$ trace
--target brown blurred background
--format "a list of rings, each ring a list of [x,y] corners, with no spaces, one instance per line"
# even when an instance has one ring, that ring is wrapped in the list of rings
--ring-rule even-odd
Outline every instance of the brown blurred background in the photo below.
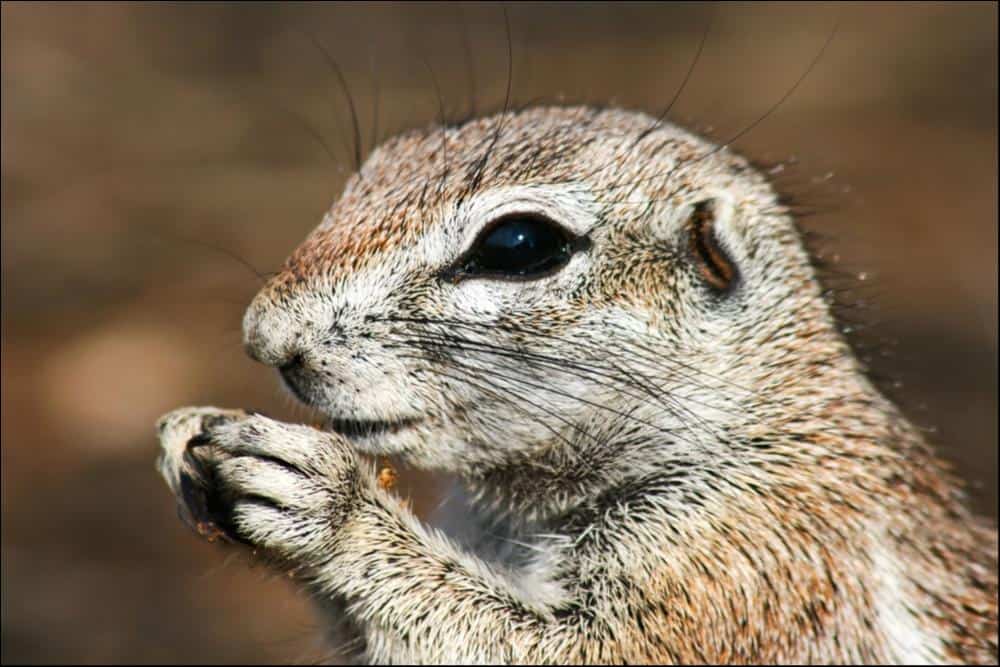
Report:
[[[435,121],[439,104],[424,61],[430,63],[451,116],[469,111],[471,82],[478,110],[501,105],[506,57],[502,12],[498,5],[2,5],[2,662],[312,661],[337,658],[321,646],[310,608],[287,584],[240,555],[197,540],[176,518],[172,499],[154,469],[153,420],[182,403],[256,407],[282,418],[302,419],[269,371],[243,357],[239,341],[240,313],[259,283],[254,271],[271,271],[320,219],[348,171],[348,115],[333,72],[309,35],[322,42],[344,69],[369,142],[375,81],[381,92],[379,134]],[[851,314],[869,325],[857,335],[883,385],[932,436],[970,485],[974,507],[997,515],[997,5],[945,3],[910,5],[720,5],[705,50],[672,118],[723,139],[753,121],[789,89],[839,20],[840,29],[821,61],[791,98],[736,145],[755,159],[796,159],[781,181],[805,206],[819,210],[806,225],[824,236],[821,248],[869,306]],[[701,5],[511,5],[515,100],[594,101],[657,110],[670,99],[684,75],[712,9]]]

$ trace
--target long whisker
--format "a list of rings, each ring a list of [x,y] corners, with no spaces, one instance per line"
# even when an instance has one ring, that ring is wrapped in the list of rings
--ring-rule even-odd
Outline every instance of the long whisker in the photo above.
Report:
[[[353,152],[355,171],[359,170],[362,162],[362,149],[360,128],[358,116],[354,100],[341,67],[322,43],[310,31],[304,31],[314,45],[322,54],[337,78],[342,92],[347,102],[350,112],[353,134]]]
[[[715,7],[713,6],[710,17],[706,24],[695,54],[680,85],[672,98],[668,104],[658,117],[651,127],[641,133],[630,148],[633,148],[647,136],[657,129],[665,120],[683,93],[696,67],[700,60],[716,15]]]
[[[428,72],[438,103],[440,130],[442,136],[441,141],[442,158],[444,163],[444,167],[439,181],[438,188],[439,195],[443,190],[450,170],[450,163],[448,153],[448,130],[444,99],[437,78],[429,61],[425,56],[422,60]]]
[[[495,130],[482,156],[475,166],[468,191],[473,192],[477,191],[483,178],[488,160],[500,137],[510,108],[512,85],[513,61],[510,19],[506,5],[502,6],[503,11],[507,49],[507,76],[505,97],[503,109],[497,121]]]
[[[446,318],[435,318],[391,317],[389,318],[372,318],[377,320],[415,324],[437,324],[479,331],[497,329],[510,333],[551,340],[555,342],[565,342],[560,337],[537,330],[531,330],[511,324],[495,322],[484,324]],[[755,397],[759,396],[755,390],[740,385],[725,378],[708,373],[677,359],[665,357],[662,353],[635,341],[636,348],[650,352],[646,355],[637,355],[640,360],[648,361],[648,367],[662,369],[663,365],[681,367],[698,375],[702,375]],[[589,347],[603,357],[607,354],[605,349],[595,347]],[[575,345],[587,347],[588,343],[576,340]],[[689,380],[696,380],[691,376],[681,376]],[[612,323],[605,322],[610,326],[616,326]]]
[[[222,246],[200,239],[195,239],[182,236],[173,232],[159,231],[161,232],[152,232],[152,235],[160,235],[162,240],[179,243],[185,243],[198,246],[221,254],[231,259],[253,274],[260,283],[264,283],[269,276],[274,275],[274,272],[261,272],[254,265],[244,258],[232,251]]]
[[[477,108],[476,100],[477,92],[477,87],[475,67],[470,44],[468,23],[467,23],[464,10],[461,4],[457,2],[457,9],[459,16],[461,28],[461,39],[462,47],[465,58],[469,99],[469,105],[467,113],[470,117],[475,117]]]
[[[747,401],[741,403],[743,410],[766,406],[786,407],[791,399],[776,399],[722,377],[704,371],[677,359],[667,358],[658,351],[634,338],[630,342],[629,359],[652,370],[661,372],[665,370],[678,375],[690,384],[717,392],[720,387],[728,386],[745,393]],[[385,321],[404,322],[414,324],[441,324],[456,328],[467,328],[474,331],[498,329],[518,334],[564,342],[559,337],[541,332],[503,323],[492,323],[488,325],[445,318],[439,319],[393,317],[391,318],[372,318]],[[828,416],[821,410],[813,411],[804,406],[797,406],[797,410],[802,414],[832,425]],[[700,404],[708,408],[740,416],[745,416],[743,412],[735,413],[717,405],[708,404],[688,396],[683,398],[688,402]],[[719,383],[719,387],[713,387],[703,382],[701,377],[706,377]],[[606,355],[606,350],[594,347],[590,347],[599,356]],[[676,367],[690,370],[694,375],[686,375],[678,372]],[[576,346],[587,348],[587,343],[575,342]],[[551,358],[552,362],[559,363],[559,359]],[[605,323],[611,326],[616,326],[611,323]]]
[[[607,186],[605,191],[613,191],[623,188],[634,188],[644,183],[662,178],[666,181],[670,179],[682,168],[686,168],[697,164],[726,149],[761,124],[776,112],[796,91],[812,72],[819,63],[838,32],[839,25],[839,18],[822,45],[810,62],[800,75],[781,97],[760,115],[733,135],[727,140],[718,144],[698,157],[684,161],[680,161],[664,176],[660,174],[654,174],[641,178]],[[597,202],[623,205],[623,201],[598,198]],[[675,196],[676,191],[664,197],[651,199],[651,201],[668,201]]]
[[[581,428],[573,424],[560,415],[535,404],[513,392],[505,394],[500,393],[498,387],[494,384],[486,384],[473,380],[468,376],[458,375],[436,368],[435,373],[440,376],[472,386],[485,394],[497,400],[507,402],[513,400],[540,410],[561,421],[570,427],[579,429],[583,435],[591,435]],[[540,425],[565,444],[572,445],[570,441],[562,434],[524,408],[511,405],[517,410]],[[427,361],[426,357],[413,354],[403,354],[399,357]]]
[[[703,53],[716,13],[714,5],[697,46],[696,51],[679,86],[675,92],[672,98],[656,119],[644,130],[637,135],[626,150],[626,154],[631,153],[643,140],[649,136],[662,125],[686,88]],[[616,160],[612,158],[587,174],[584,179],[589,179],[614,166]]]
[[[697,422],[706,431],[715,431],[716,427],[707,422],[680,402],[672,399],[660,386],[658,393],[647,385],[634,379],[632,375],[622,370],[618,375],[594,366],[583,365],[579,363],[519,350],[514,350],[467,339],[457,339],[453,336],[438,335],[435,339],[439,344],[458,350],[475,350],[496,356],[518,359],[564,372],[586,380],[592,380],[596,377],[602,377],[628,387],[635,387],[646,395],[640,395],[623,390],[622,394],[659,408],[664,408],[680,420],[682,412]],[[421,339],[426,340],[428,334],[421,334]],[[692,426],[684,422],[690,430]]]
[[[466,384],[499,401],[510,403],[512,407],[535,423],[541,426],[567,447],[575,449],[576,443],[544,421],[530,410],[539,411],[560,422],[570,429],[589,439],[600,447],[605,443],[591,432],[557,412],[497,384],[493,379],[497,375],[490,369],[482,369],[452,359],[447,362],[458,369],[467,371],[466,375],[459,375],[437,368],[435,374]],[[582,466],[587,474],[593,474],[597,472],[593,463],[585,458],[577,461],[577,466]],[[412,354],[402,354],[401,358],[424,359],[428,358]],[[521,408],[518,404],[527,405],[530,409]],[[469,375],[474,375],[479,381],[471,379]],[[435,356],[436,361],[443,361]],[[424,348],[414,346],[419,350]],[[483,371],[489,371],[488,375]]]
[[[372,119],[371,134],[369,149],[369,154],[374,150],[378,143],[379,139],[379,114],[380,108],[381,88],[376,63],[376,53],[372,52],[370,59],[370,67],[373,84]]]
[[[820,61],[839,30],[839,20],[837,21],[824,42],[807,67],[781,98],[756,119],[726,141],[720,144],[712,151],[697,159],[697,161],[703,160],[715,153],[725,149],[730,145],[734,143],[751,131],[776,112],[795,92],[808,77]]]
[[[578,368],[590,374],[598,373],[624,384],[633,386],[646,393],[658,407],[663,407],[671,410],[675,417],[681,418],[679,412],[684,412],[700,424],[706,430],[714,430],[699,415],[683,405],[682,401],[664,402],[670,400],[670,396],[662,386],[648,380],[645,385],[632,379],[633,374],[615,365],[611,366],[621,374],[616,375],[607,371],[598,370],[591,366],[579,366],[565,360],[532,353],[519,352],[511,356],[527,359],[533,358],[544,362],[564,372],[572,372]],[[685,397],[689,402],[702,405],[708,408],[726,412],[734,416],[742,416],[742,413],[727,410],[719,406],[708,405],[702,401]],[[449,326],[462,327],[461,323],[449,323]],[[649,388],[649,384],[655,386],[660,392],[653,391]],[[698,383],[696,379],[688,377],[689,382]],[[634,397],[649,402],[645,397]],[[588,379],[592,379],[585,375],[575,374]],[[476,329],[476,326],[468,325],[468,328]],[[656,370],[663,370],[658,366]],[[487,345],[482,342],[478,345]],[[578,347],[585,345],[581,343]]]
[[[677,436],[676,432],[644,419],[635,416],[613,407],[596,402],[557,388],[553,386],[531,381],[519,376],[505,373],[492,369],[490,372],[493,377],[498,377],[524,386],[578,402],[615,415],[625,419],[629,419],[662,433],[673,437]]]

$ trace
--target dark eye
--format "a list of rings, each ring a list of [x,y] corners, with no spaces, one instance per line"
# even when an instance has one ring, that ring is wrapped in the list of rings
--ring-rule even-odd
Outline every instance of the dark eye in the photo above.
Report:
[[[480,235],[469,250],[446,275],[454,280],[466,277],[490,277],[528,280],[548,275],[565,265],[575,251],[585,246],[585,239],[574,237],[559,225],[541,216],[519,214],[504,217],[489,225]]]

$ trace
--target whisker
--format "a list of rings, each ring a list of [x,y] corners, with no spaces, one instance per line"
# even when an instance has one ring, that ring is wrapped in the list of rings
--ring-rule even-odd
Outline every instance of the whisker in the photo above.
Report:
[[[439,84],[432,67],[428,59],[422,56],[421,59],[428,71],[429,76],[438,101],[439,119],[441,136],[441,143],[442,157],[444,165],[438,186],[439,195],[443,190],[449,173],[450,165],[448,154],[448,131],[444,99]]]
[[[776,112],[795,92],[811,73],[820,61],[839,30],[839,18],[821,47],[807,67],[782,97],[769,108],[760,116],[734,135],[728,140],[720,144],[712,151],[698,159],[697,161],[703,160],[715,153],[725,149],[747,134]]]
[[[714,5],[697,46],[696,51],[679,86],[670,101],[655,120],[633,140],[625,151],[626,155],[631,152],[645,139],[662,125],[686,88],[703,53],[710,31],[715,19],[716,13]],[[614,166],[616,160],[612,158],[584,176],[584,179],[589,179]]]
[[[469,28],[466,18],[463,6],[459,2],[456,5],[459,16],[459,21],[461,28],[461,43],[466,65],[468,95],[468,108],[467,113],[470,118],[476,116],[477,106],[476,102],[477,94],[477,87],[475,67],[475,63],[472,55],[469,36]]]
[[[664,176],[656,174],[633,180],[607,186],[606,192],[628,187],[635,188],[644,183],[662,178],[667,182],[682,168],[688,168],[701,162],[727,149],[734,143],[742,138],[774,114],[796,91],[808,77],[819,63],[838,32],[840,24],[839,18],[822,45],[808,65],[791,86],[781,97],[760,115],[726,140],[716,145],[701,155],[690,160],[680,161]],[[629,203],[622,198],[616,201],[598,198],[599,203],[626,205]],[[679,187],[665,197],[651,199],[650,201],[669,201],[680,191]]]
[[[584,436],[591,438],[596,443],[601,444],[598,439],[581,426],[572,422],[563,416],[549,409],[528,400],[512,392],[505,396],[499,394],[494,391],[500,389],[495,383],[491,383],[488,377],[478,376],[482,382],[474,383],[466,377],[449,374],[439,369],[434,369],[437,374],[468,384],[490,394],[495,398],[502,400],[511,398],[529,405],[534,409],[538,410],[560,421],[570,428],[575,430]],[[556,430],[527,411],[521,409],[521,412],[540,425],[548,430],[566,445],[572,446],[572,442]],[[473,366],[456,362],[452,359],[446,360],[437,357],[436,361],[446,361],[452,365],[457,365],[471,371],[484,371],[489,369],[479,369]],[[427,359],[416,355],[400,355],[404,358]],[[426,349],[419,345],[414,345],[410,348],[421,349]]]
[[[536,330],[530,330],[510,324],[494,322],[485,324],[445,318],[437,319],[399,317],[375,318],[393,322],[404,322],[414,324],[440,324],[452,327],[466,328],[474,330],[489,331],[493,329],[498,329],[508,332],[561,342],[566,342],[562,338]],[[662,368],[661,364],[675,365],[700,375],[704,375],[723,384],[730,386],[753,396],[758,396],[754,390],[741,386],[725,378],[707,373],[679,360],[666,357],[661,352],[655,351],[636,341],[635,344],[639,349],[649,351],[649,355],[636,355],[642,360],[646,361],[648,368]],[[592,346],[588,348],[595,351],[600,358],[606,356],[606,349]],[[587,343],[583,341],[574,341],[574,345],[588,347]],[[694,376],[680,376],[694,382]],[[610,322],[604,322],[609,326],[617,326]],[[625,331],[618,326],[619,330]]]
[[[350,112],[353,135],[353,152],[355,171],[360,170],[362,159],[362,150],[360,129],[358,116],[353,97],[341,67],[326,48],[315,35],[305,29],[304,32],[317,49],[321,52],[329,66],[338,80],[341,91],[347,102]]]
[[[246,259],[225,247],[200,239],[196,239],[182,236],[174,232],[160,230],[151,232],[151,236],[159,236],[161,241],[168,241],[178,243],[185,243],[198,246],[215,252],[223,255],[231,259],[254,275],[257,279],[259,283],[263,284],[269,276],[274,275],[274,272],[261,272],[251,263]]]
[[[700,423],[708,431],[710,426],[695,413],[678,401],[676,407],[663,402],[669,399],[669,394],[663,390],[662,385],[653,385],[662,390],[658,393],[653,391],[639,383],[633,382],[632,385],[648,394],[658,407],[663,407],[671,411],[675,417],[681,418],[677,410],[683,411]],[[531,357],[545,362],[558,369],[567,372],[567,368],[580,369],[586,372],[594,373],[596,368],[576,365],[563,359],[517,351],[512,356],[526,358]],[[622,378],[606,371],[595,371],[607,377],[622,382]],[[701,401],[693,400],[692,402],[725,412],[722,408],[705,404]],[[619,372],[625,377],[625,385],[629,384],[629,373],[619,368]],[[728,414],[742,416],[740,412],[731,412]],[[648,402],[652,402],[645,398],[632,396]],[[451,323],[451,326],[462,326],[458,323]],[[586,376],[575,373],[582,377]]]
[[[709,19],[706,24],[695,54],[690,64],[680,85],[672,98],[666,107],[657,118],[651,127],[641,133],[631,147],[632,149],[647,136],[657,129],[667,117],[683,93],[696,67],[700,60],[710,32],[713,23],[715,19],[716,10],[713,5]]]
[[[562,421],[571,427],[576,427],[563,417],[538,406],[524,398],[512,393],[500,394],[496,385],[473,381],[467,376],[456,375],[436,369],[435,374],[472,386],[487,395],[501,401],[508,401],[512,398],[521,403],[530,405]],[[521,407],[520,412],[540,425],[565,444],[571,446],[572,442],[548,424],[542,421],[525,409]],[[401,358],[424,359],[418,355],[401,355]]]
[[[471,194],[478,190],[482,180],[488,160],[501,135],[510,106],[512,86],[513,60],[510,19],[506,5],[502,5],[507,47],[507,74],[505,98],[503,108],[497,120],[496,128],[482,156],[475,166],[470,181],[470,185],[467,189]]]
[[[729,386],[745,393],[748,400],[739,404],[739,408],[733,411],[686,396],[684,400],[739,417],[746,417],[746,411],[756,408],[772,406],[780,408],[787,407],[793,399],[777,399],[771,398],[755,390],[742,386],[727,379],[701,370],[691,365],[673,358],[668,358],[636,339],[631,339],[629,353],[633,360],[638,359],[640,364],[655,371],[668,371],[676,374],[690,384],[717,393],[721,386]],[[450,327],[489,331],[495,329],[506,330],[514,333],[565,342],[556,336],[503,323],[482,324],[445,318],[437,319],[397,317],[389,318],[371,318],[387,321],[416,324],[442,324]],[[821,420],[821,423],[832,424],[828,416],[819,411],[814,412],[802,406],[795,406],[800,414]],[[677,366],[690,370],[699,377],[681,374],[677,371]],[[717,382],[720,386],[712,386],[704,383],[699,376],[704,376]],[[606,355],[606,350],[599,348],[592,348],[598,356]],[[702,424],[706,426],[706,431],[712,432],[712,428],[699,419]],[[561,360],[550,358],[553,363],[566,363]],[[585,343],[575,342],[574,345],[587,347]],[[660,405],[665,409],[671,409],[669,405]],[[681,418],[675,411],[673,416]],[[608,326],[617,326],[609,322]]]
[[[630,419],[666,435],[677,436],[675,432],[647,420],[636,417],[617,409],[573,394],[555,387],[528,380],[518,376],[499,372],[494,368],[490,370],[491,376],[502,378],[521,385],[575,401],[610,413],[626,419]]]
[[[639,395],[626,391],[621,391],[625,395],[650,405],[668,410],[674,417],[681,418],[679,411],[683,411],[707,431],[713,431],[716,427],[707,422],[680,402],[672,400],[669,394],[658,387],[661,391],[657,392],[633,380],[627,372],[621,371],[623,375],[618,375],[593,366],[586,366],[579,363],[518,350],[514,350],[466,339],[457,340],[453,338],[441,337],[438,341],[454,349],[465,350],[472,349],[503,357],[531,361],[585,379],[591,380],[595,377],[603,377],[626,386],[631,386],[645,392],[645,396]],[[601,384],[598,380],[595,384]]]
[[[370,56],[370,69],[373,85],[372,118],[371,134],[369,148],[369,154],[375,149],[379,141],[379,119],[381,88],[376,63],[376,52],[372,52]]]

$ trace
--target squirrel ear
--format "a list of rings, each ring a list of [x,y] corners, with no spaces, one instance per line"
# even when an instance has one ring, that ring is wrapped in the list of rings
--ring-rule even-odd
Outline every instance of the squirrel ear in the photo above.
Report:
[[[718,294],[730,293],[741,280],[740,263],[751,260],[754,252],[747,238],[748,229],[731,194],[723,190],[712,190],[699,192],[686,203],[673,208],[664,217],[653,219],[649,231],[658,239],[680,249],[709,288]]]
[[[732,210],[717,199],[703,199],[692,206],[685,225],[688,251],[701,276],[710,287],[718,292],[728,292],[740,275],[735,263],[720,241],[719,226],[731,215]]]
[[[698,201],[689,209],[684,228],[689,255],[701,276],[712,289],[720,293],[728,292],[739,279],[739,271],[730,248],[736,230],[732,229],[733,207],[727,198],[712,197]]]

